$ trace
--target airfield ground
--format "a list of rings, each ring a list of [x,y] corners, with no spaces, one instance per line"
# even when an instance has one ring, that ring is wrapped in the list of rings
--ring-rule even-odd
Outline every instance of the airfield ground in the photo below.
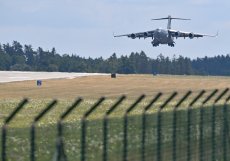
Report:
[[[160,91],[166,93],[174,91],[184,92],[188,90],[198,91],[202,89],[210,90],[216,88],[221,89],[229,87],[230,81],[230,77],[194,76],[179,76],[161,75],[157,76],[147,75],[120,75],[115,79],[111,79],[109,75],[105,76],[98,76],[80,77],[73,79],[59,79],[43,80],[43,83],[41,87],[36,87],[36,81],[34,80],[18,82],[0,83],[0,99],[20,99],[24,97],[35,99],[45,99],[49,98],[68,99],[73,99],[79,96],[89,99],[99,98],[101,96],[105,96],[110,98],[114,98],[119,96],[125,94],[132,98],[133,97],[137,97],[141,94],[145,94],[151,96]]]
[[[47,161],[52,160],[56,133],[56,123],[60,116],[73,102],[76,97],[81,96],[85,99],[78,108],[74,110],[72,114],[65,120],[65,136],[66,150],[69,160],[80,160],[80,152],[75,150],[80,148],[80,120],[85,112],[95,103],[100,96],[105,96],[108,98],[89,118],[87,125],[88,141],[88,157],[92,160],[101,160],[101,146],[102,126],[101,119],[110,106],[114,103],[116,98],[123,94],[127,94],[128,98],[118,109],[116,109],[110,117],[111,134],[110,135],[112,142],[110,142],[111,153],[110,154],[111,160],[121,160],[122,148],[122,123],[125,110],[135,101],[137,97],[144,93],[151,98],[159,91],[166,93],[166,97],[162,99],[148,112],[154,114],[149,117],[149,122],[152,123],[149,127],[154,127],[156,122],[156,115],[157,108],[173,90],[183,94],[188,90],[192,89],[197,94],[201,89],[205,89],[210,93],[214,88],[223,89],[230,86],[230,77],[213,77],[191,76],[178,76],[160,75],[156,76],[150,75],[118,75],[117,79],[112,79],[108,76],[98,76],[80,77],[73,79],[61,79],[43,80],[42,87],[37,87],[35,80],[5,83],[0,83],[0,126],[18,104],[23,97],[28,97],[30,102],[19,113],[14,120],[10,123],[8,144],[11,149],[8,153],[9,161],[20,160],[29,161],[30,144],[29,139],[29,128],[33,120],[41,110],[45,108],[50,101],[55,97],[59,100],[58,104],[39,122],[36,136],[37,138],[37,157],[41,160]],[[130,156],[134,157],[130,160],[140,160],[139,157],[140,150],[137,146],[140,142],[139,128],[141,127],[141,120],[139,116],[143,112],[143,108],[150,101],[146,99],[129,115],[133,115],[132,120],[133,125],[132,134],[133,139],[128,143],[133,144],[129,150]],[[169,105],[164,111],[162,130],[164,134],[171,134],[170,130],[172,121],[171,112],[173,106]],[[147,156],[155,156],[155,150],[153,154],[151,141],[149,141],[145,148],[151,151]],[[185,119],[187,106],[181,107],[180,119]],[[198,110],[194,108],[193,115],[194,125],[199,118]],[[164,152],[165,160],[171,160],[167,147]],[[196,145],[192,152],[194,156],[198,156]],[[181,130],[180,134],[186,133],[186,130]],[[151,128],[148,128],[149,132],[152,136]],[[186,140],[185,137],[177,141]],[[184,157],[185,152],[180,150],[183,154]],[[183,122],[178,122],[178,126]],[[185,135],[178,135],[183,137]]]

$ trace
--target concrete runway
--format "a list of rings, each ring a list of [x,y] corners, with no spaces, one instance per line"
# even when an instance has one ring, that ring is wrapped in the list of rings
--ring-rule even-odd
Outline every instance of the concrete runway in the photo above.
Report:
[[[72,79],[77,77],[90,76],[94,76],[107,75],[109,74],[97,73],[74,73],[56,72],[30,72],[12,71],[0,71],[0,83],[13,82],[17,81],[34,80],[54,79],[61,79],[59,78]]]

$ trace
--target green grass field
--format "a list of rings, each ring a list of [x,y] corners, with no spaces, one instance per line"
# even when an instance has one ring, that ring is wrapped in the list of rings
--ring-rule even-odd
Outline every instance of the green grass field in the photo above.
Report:
[[[9,125],[9,135],[7,144],[8,149],[7,153],[10,161],[18,160],[25,161],[29,160],[29,127],[35,116],[55,97],[59,100],[58,105],[44,117],[38,125],[36,139],[37,137],[37,151],[36,153],[38,160],[46,161],[51,160],[55,153],[56,131],[56,123],[59,117],[66,109],[77,97],[82,96],[84,100],[65,121],[64,130],[66,152],[69,160],[80,160],[80,120],[82,116],[97,100],[101,96],[107,96],[106,100],[92,115],[88,120],[87,129],[87,160],[102,160],[102,121],[101,119],[109,108],[122,93],[128,96],[122,105],[118,107],[111,116],[109,123],[109,160],[121,160],[122,154],[122,141],[123,135],[122,131],[123,125],[123,116],[127,108],[138,98],[140,94],[145,93],[147,96],[130,115],[129,119],[128,140],[129,145],[128,150],[128,154],[129,160],[140,160],[141,124],[141,114],[143,110],[143,106],[146,106],[156,93],[160,91],[166,93],[159,101],[149,112],[147,119],[147,129],[146,160],[152,160],[156,155],[156,112],[161,103],[169,96],[171,92],[177,89],[180,93],[175,100],[179,100],[185,93],[188,89],[194,89],[195,93],[179,108],[178,118],[177,122],[180,127],[177,131],[179,137],[178,142],[178,156],[179,160],[185,160],[184,155],[186,134],[186,114],[187,104],[196,96],[200,89],[205,89],[208,91],[206,96],[215,88],[223,89],[227,87],[230,81],[229,77],[206,77],[184,76],[160,76],[154,77],[150,75],[132,75],[126,76],[122,75],[116,79],[111,79],[105,76],[99,77],[86,77],[69,80],[62,79],[58,80],[45,80],[42,87],[36,87],[35,81],[30,81],[0,84],[0,124],[2,125],[3,121],[16,106],[23,97],[29,97],[30,101]],[[174,101],[163,110],[163,119],[162,126],[163,140],[162,147],[164,156],[162,160],[171,160],[172,155],[170,149],[172,146],[172,107],[177,102]],[[198,153],[198,129],[199,113],[198,104],[192,111],[193,120],[192,125],[193,154],[197,160]],[[210,147],[210,117],[211,106],[208,106],[205,116],[206,118],[205,131],[206,141],[205,145],[207,154],[205,156],[210,157],[209,151]],[[217,116],[220,115],[217,120],[217,129],[222,127],[221,121],[221,116],[222,108],[217,108]],[[217,147],[221,148],[221,140],[218,141]],[[221,133],[217,131],[216,134],[220,137]]]

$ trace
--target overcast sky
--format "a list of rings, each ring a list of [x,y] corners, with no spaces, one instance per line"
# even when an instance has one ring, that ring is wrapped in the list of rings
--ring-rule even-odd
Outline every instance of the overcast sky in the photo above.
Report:
[[[230,0],[173,0],[76,0],[0,0],[0,14],[1,18],[0,25],[0,43],[3,44],[9,42],[10,44],[14,40],[18,41],[22,44],[31,44],[35,50],[39,46],[46,50],[50,50],[54,46],[58,53],[62,54],[66,53],[71,54],[76,54],[81,56],[102,57],[106,58],[115,52],[119,56],[122,54],[129,54],[132,52],[139,52],[142,50],[150,57],[154,58],[161,53],[166,56],[181,55],[193,58],[207,56],[212,56],[220,54],[230,54],[230,43],[229,39],[230,35]],[[168,21],[151,21],[151,18],[167,17],[169,14],[176,17],[191,18],[191,21],[172,21],[172,29],[193,32],[209,34],[215,34],[218,30],[220,35],[216,38],[184,39],[177,39],[175,47],[172,48],[166,45],[161,45],[157,47],[152,47],[151,43],[151,39],[130,39],[125,37],[119,38],[114,38],[113,33],[118,34],[122,34],[152,30],[160,27],[165,29]]]

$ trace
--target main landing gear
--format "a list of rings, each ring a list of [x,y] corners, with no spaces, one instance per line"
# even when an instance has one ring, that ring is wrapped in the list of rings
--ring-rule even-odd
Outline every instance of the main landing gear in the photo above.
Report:
[[[175,45],[172,43],[168,43],[168,46],[174,47]]]
[[[154,47],[160,46],[159,45],[159,43],[155,42],[156,43],[152,42],[151,42],[153,46]],[[168,43],[168,46],[173,47],[176,45],[173,43]]]

